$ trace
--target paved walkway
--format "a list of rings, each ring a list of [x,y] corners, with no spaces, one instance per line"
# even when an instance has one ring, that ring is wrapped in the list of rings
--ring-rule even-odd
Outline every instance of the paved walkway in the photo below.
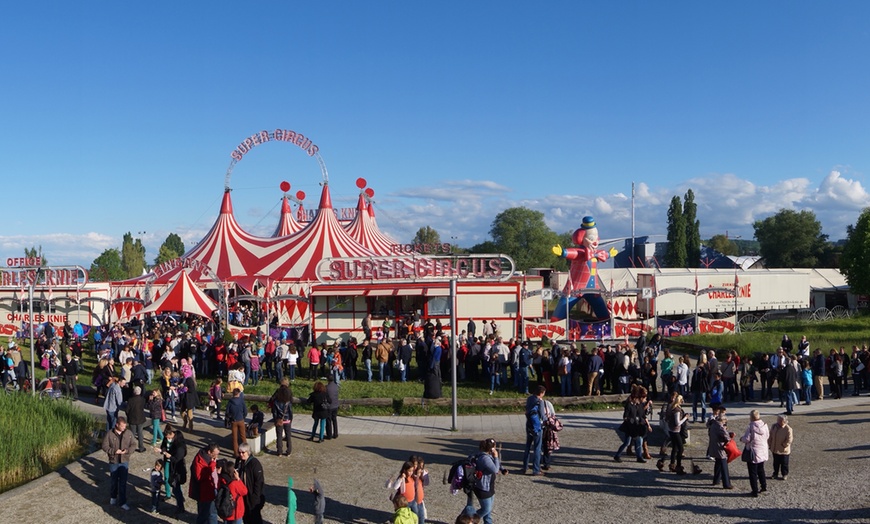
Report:
[[[347,435],[419,436],[443,436],[452,434],[452,416],[373,416],[369,417],[351,416],[339,416],[340,434]],[[525,418],[523,414],[476,415],[457,416],[457,432],[466,435],[478,435],[493,434],[504,435],[525,434]],[[566,427],[586,428],[616,426],[621,419],[622,409],[616,409],[563,413],[558,416]],[[758,409],[763,418],[775,420],[775,416],[785,411],[775,402],[737,402],[726,404],[728,418],[746,418],[751,410]],[[829,399],[814,402],[809,406],[800,405],[795,407],[793,416],[849,406],[866,405],[869,397],[865,396],[858,397],[848,396],[838,400]],[[203,435],[210,434],[218,438],[224,438],[227,433],[222,424],[209,418],[201,410],[196,412],[197,430],[202,429]],[[82,397],[82,401],[75,404],[103,420],[105,413],[101,406],[95,404],[92,399]],[[303,422],[294,425],[294,432],[301,433],[310,417],[304,414],[299,417]],[[657,400],[653,416],[657,421],[657,411],[662,402]],[[684,404],[685,411],[691,416],[691,403]]]
[[[505,454],[512,457],[510,467],[514,469],[521,454],[525,421],[523,415],[471,415],[458,417],[458,432],[451,431],[451,416],[394,417],[339,417],[341,439],[320,445],[301,440],[310,425],[310,417],[303,414],[295,425],[294,451],[290,461],[270,454],[261,457],[268,472],[269,522],[282,522],[286,504],[286,480],[289,473],[298,483],[300,502],[300,523],[312,522],[304,492],[313,474],[328,482],[334,491],[329,493],[332,522],[383,522],[388,517],[386,495],[380,492],[381,478],[395,473],[396,465],[407,457],[408,449],[420,449],[441,465],[433,464],[434,474],[440,478],[453,458],[469,451],[483,436],[492,436],[505,441]],[[147,477],[156,455],[152,451],[132,455],[130,489],[133,509],[127,513],[107,505],[107,475],[105,455],[99,450],[56,472],[0,496],[0,503],[9,522],[27,521],[35,515],[52,522],[67,522],[75,515],[77,520],[92,522],[174,522],[171,503],[164,503],[158,516],[147,512]],[[640,474],[643,485],[656,487],[648,496],[657,501],[670,477],[659,477],[651,465],[643,471],[624,464],[614,465],[610,457],[618,442],[615,431],[621,417],[621,409],[599,411],[562,413],[560,417],[569,431],[563,432],[563,450],[559,452],[559,469],[564,472],[548,478],[549,488],[535,496],[549,496],[570,488],[572,494],[601,488],[603,481],[614,483],[608,504],[621,504],[622,485]],[[792,419],[794,424],[805,424],[803,431],[813,427],[841,430],[857,426],[838,426],[838,415],[828,416],[826,412],[867,414],[870,396],[818,401],[809,406],[798,406]],[[226,457],[230,434],[222,425],[198,412],[194,431],[184,431],[192,452],[207,441],[218,441]],[[729,404],[729,416],[742,425],[751,409],[758,409],[770,424],[781,410],[776,403]],[[443,489],[432,488],[432,510],[444,514],[457,504]],[[512,501],[502,500],[501,522],[527,522],[528,515],[512,519],[513,514],[521,515],[524,506],[512,507]],[[511,475],[504,486],[518,494],[530,487],[521,475]],[[102,407],[87,401],[77,403],[84,409],[103,419]],[[336,479],[328,476],[341,456],[345,461]],[[824,513],[812,522],[849,519]],[[596,499],[585,498],[575,504],[577,512]],[[825,459],[818,465],[806,465],[809,471],[825,470]],[[822,492],[829,478],[813,478]],[[796,501],[776,501],[772,507],[792,506]],[[448,522],[444,515],[432,522]],[[595,470],[586,485],[589,468]],[[189,514],[180,521],[191,522]],[[61,504],[44,504],[49,499]],[[847,423],[862,423],[862,418]]]

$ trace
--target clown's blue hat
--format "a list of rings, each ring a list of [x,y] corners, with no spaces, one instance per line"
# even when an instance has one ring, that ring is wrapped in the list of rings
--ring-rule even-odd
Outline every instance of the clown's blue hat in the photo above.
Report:
[[[581,229],[588,230],[596,227],[594,217],[590,216],[587,216],[582,219]]]

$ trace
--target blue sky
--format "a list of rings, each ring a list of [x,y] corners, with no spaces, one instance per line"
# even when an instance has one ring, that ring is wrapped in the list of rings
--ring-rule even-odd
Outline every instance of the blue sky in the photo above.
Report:
[[[704,239],[720,232],[751,239],[753,222],[784,208],[813,210],[832,239],[842,238],[868,201],[870,80],[865,58],[870,47],[870,5],[863,2],[554,2],[535,4],[524,2],[148,2],[91,2],[17,2],[4,6],[0,94],[0,173],[7,189],[0,213],[0,258],[21,255],[25,246],[41,245],[50,262],[87,265],[106,248],[120,246],[124,232],[141,233],[150,263],[168,233],[178,232],[189,247],[206,233],[216,217],[232,149],[258,130],[293,129],[315,140],[328,169],[335,206],[354,206],[358,193],[354,181],[363,176],[374,190],[380,228],[399,241],[409,241],[420,226],[433,226],[444,240],[467,246],[486,240],[494,216],[510,206],[524,206],[541,211],[557,233],[575,229],[584,215],[594,214],[603,238],[630,235],[630,183],[638,184],[636,234],[663,234],[670,197],[694,189]],[[256,148],[234,167],[231,184],[237,220],[253,233],[268,234],[278,221],[281,180],[307,193],[306,207],[315,207],[321,178],[318,163],[291,145],[271,143]]]

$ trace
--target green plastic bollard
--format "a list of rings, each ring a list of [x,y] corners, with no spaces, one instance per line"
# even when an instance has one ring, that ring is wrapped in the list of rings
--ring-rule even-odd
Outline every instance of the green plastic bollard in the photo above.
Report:
[[[293,489],[293,481],[292,477],[288,477],[288,509],[286,521],[286,524],[295,524],[296,522],[295,516],[296,512],[297,504],[296,497],[295,493]]]

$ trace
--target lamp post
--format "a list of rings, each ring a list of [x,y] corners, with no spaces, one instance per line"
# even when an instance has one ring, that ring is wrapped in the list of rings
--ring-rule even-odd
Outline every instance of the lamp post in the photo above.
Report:
[[[41,268],[37,266],[33,277],[30,281],[29,288],[29,303],[30,345],[31,367],[31,390],[33,395],[36,396],[36,388],[34,383],[35,379],[35,335],[34,328],[33,305],[33,300],[34,288],[41,272]]]

